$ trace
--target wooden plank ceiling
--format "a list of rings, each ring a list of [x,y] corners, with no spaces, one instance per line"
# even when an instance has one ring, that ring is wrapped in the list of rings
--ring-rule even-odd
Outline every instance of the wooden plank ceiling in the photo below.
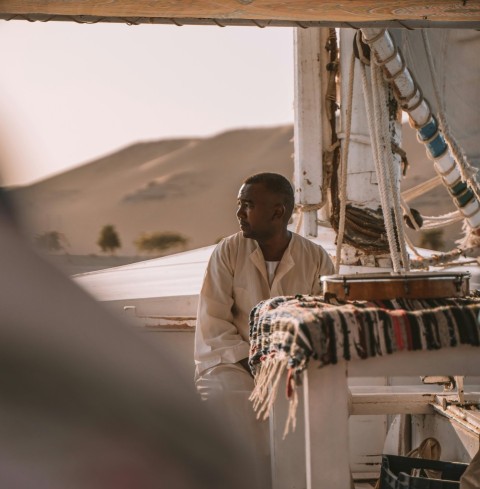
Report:
[[[422,0],[284,0],[102,0],[85,0],[75,1],[53,0],[0,0],[0,18],[7,19],[22,18],[32,20],[62,20],[115,22],[122,21],[137,23],[147,22],[160,23],[207,23],[213,19],[220,25],[241,25],[253,23],[262,27],[268,25],[326,25],[341,25],[350,23],[354,26],[370,25],[371,23],[387,25],[392,22],[405,23],[405,26],[444,26],[444,24],[462,27],[480,27],[480,0]]]

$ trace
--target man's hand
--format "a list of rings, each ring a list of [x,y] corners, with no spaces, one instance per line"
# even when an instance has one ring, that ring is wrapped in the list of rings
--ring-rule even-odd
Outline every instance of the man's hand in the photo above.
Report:
[[[248,362],[248,358],[245,358],[239,361],[239,362],[246,371],[253,377],[253,375],[249,366]]]

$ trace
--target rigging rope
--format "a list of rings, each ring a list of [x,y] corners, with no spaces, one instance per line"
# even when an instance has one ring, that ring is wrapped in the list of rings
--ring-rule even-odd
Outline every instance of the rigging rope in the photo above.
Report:
[[[382,74],[381,66],[374,63],[370,66],[374,73],[374,77],[372,77],[372,83],[375,82],[376,86],[373,93],[378,89],[378,96],[377,105],[380,118],[375,121],[380,124],[379,129],[383,141],[382,148],[379,145],[379,155],[381,155],[380,149],[383,149],[384,161],[382,168],[386,175],[387,191],[387,196],[390,204],[393,208],[394,214],[394,222],[400,250],[400,254],[404,270],[409,271],[409,260],[406,247],[403,216],[400,201],[400,196],[399,181],[396,181],[395,174],[393,154],[391,150],[391,135],[389,129],[389,117],[387,101],[388,86],[384,80]],[[396,233],[392,233],[394,237]]]
[[[430,190],[434,189],[442,183],[441,179],[442,178],[438,175],[416,186],[402,192],[402,196],[406,203],[422,195]]]
[[[379,187],[380,197],[388,240],[394,271],[398,273],[401,269],[400,256],[392,218],[391,207],[387,192],[387,188],[389,176],[386,171],[381,158],[381,152],[390,152],[390,144],[386,146],[385,134],[380,132],[382,113],[380,93],[384,89],[383,80],[375,75],[381,70],[375,64],[371,65],[372,80],[370,85],[368,81],[365,64],[361,64],[362,83],[364,89],[365,103],[367,119],[372,140],[373,157],[377,174],[379,181]],[[381,139],[383,139],[384,148],[380,148],[382,143]],[[387,130],[388,132],[388,113],[387,116]]]
[[[412,266],[415,268],[419,268],[431,266],[438,266],[447,265],[452,262],[458,260],[459,257],[478,257],[479,246],[472,246],[467,248],[457,248],[448,252],[435,254],[431,256],[418,258],[412,261]],[[469,262],[465,262],[457,263],[460,265],[468,263],[472,263],[470,260]],[[478,258],[474,261],[478,262]]]
[[[464,220],[463,215],[458,210],[450,213],[439,216],[422,216],[424,220],[422,227],[423,230],[427,230],[439,228],[447,226]]]
[[[353,96],[353,89],[355,66],[355,54],[352,52],[350,63],[350,67],[347,98],[345,133],[344,146],[341,152],[340,175],[340,216],[337,237],[337,241],[335,265],[335,274],[339,273],[341,258],[341,252],[345,230],[347,191],[347,174],[348,158],[350,139],[352,114]]]

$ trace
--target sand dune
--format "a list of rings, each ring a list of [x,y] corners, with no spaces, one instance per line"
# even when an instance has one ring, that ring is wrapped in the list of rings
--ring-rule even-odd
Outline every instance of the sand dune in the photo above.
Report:
[[[235,215],[237,190],[242,180],[251,174],[261,171],[277,171],[292,179],[293,174],[293,126],[270,128],[242,129],[225,132],[209,138],[190,138],[139,143],[97,160],[32,185],[15,189],[11,191],[32,236],[52,229],[63,233],[70,244],[67,252],[80,255],[101,254],[96,242],[103,224],[113,224],[118,231],[122,245],[119,255],[138,255],[133,242],[142,232],[169,231],[180,233],[188,239],[186,250],[211,244],[237,230]],[[423,147],[418,144],[412,131],[405,131],[403,147],[407,151],[410,167],[401,187],[408,188],[435,175],[431,161],[427,159]],[[415,200],[412,205],[425,214],[440,214],[454,209],[444,188],[440,187]],[[453,244],[459,225],[445,229],[448,245]]]
[[[168,231],[182,233],[188,240],[187,249],[208,245],[236,230],[235,210],[238,187],[242,180],[256,171],[278,171],[291,178],[293,170],[292,157],[292,126],[261,129],[250,129],[231,131],[206,139],[189,139],[140,143],[88,164],[27,187],[14,190],[13,194],[32,234],[53,230],[64,233],[70,244],[69,252],[73,254],[100,253],[96,243],[101,226],[112,223],[118,231],[122,245],[119,253],[125,255],[137,254],[133,241],[143,232]]]

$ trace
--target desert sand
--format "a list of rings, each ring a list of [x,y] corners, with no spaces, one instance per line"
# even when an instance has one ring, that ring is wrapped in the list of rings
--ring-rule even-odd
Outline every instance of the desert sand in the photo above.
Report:
[[[118,257],[106,257],[102,262],[120,264],[151,256],[145,254],[140,256],[133,242],[142,232],[167,231],[183,234],[188,240],[185,246],[168,251],[175,252],[209,245],[238,230],[235,215],[238,188],[246,177],[259,171],[275,171],[293,179],[293,126],[233,130],[207,138],[190,138],[143,142],[124,148],[119,151],[31,185],[10,190],[31,240],[36,234],[54,230],[63,234],[68,242],[66,250],[71,257],[55,260],[72,264],[73,269],[80,271],[102,266],[101,251],[96,243],[101,228],[108,223],[114,225],[119,235],[122,246],[116,253]],[[406,150],[410,165],[406,176],[402,182],[402,190],[407,189],[435,175],[432,163],[426,156],[423,147],[416,141],[414,132],[405,127],[402,147]],[[455,209],[447,192],[441,186],[410,203],[424,215],[437,215]],[[459,236],[459,224],[444,229],[445,247],[452,247]],[[414,240],[418,243],[421,236],[414,236]]]

